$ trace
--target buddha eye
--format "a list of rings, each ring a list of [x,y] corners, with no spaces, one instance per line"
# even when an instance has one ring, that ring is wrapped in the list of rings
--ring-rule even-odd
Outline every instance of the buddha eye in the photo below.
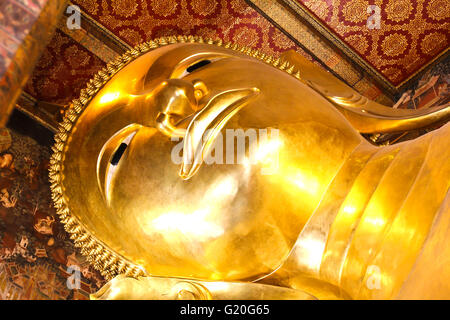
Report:
[[[137,132],[133,132],[125,138],[116,150],[111,158],[110,163],[113,166],[117,166],[122,157],[126,150],[129,144],[136,133]]]
[[[119,162],[125,151],[128,145],[125,143],[121,143],[120,145],[112,157],[110,163],[114,166],[116,166]]]
[[[177,76],[173,76],[179,79],[183,79],[184,77],[189,75],[193,73],[197,70],[210,64],[218,61],[227,58],[227,56],[214,56],[216,57],[212,57],[209,59],[203,59],[196,62],[195,62],[187,67],[184,64],[181,68],[176,68],[174,74]]]
[[[196,70],[211,63],[211,61],[209,60],[202,60],[188,67],[186,70],[189,73],[191,73]]]
[[[130,143],[132,139],[138,131],[134,131],[123,139],[119,146],[114,153],[111,158],[105,175],[105,194],[107,199],[108,199],[112,181],[118,167],[118,165]]]

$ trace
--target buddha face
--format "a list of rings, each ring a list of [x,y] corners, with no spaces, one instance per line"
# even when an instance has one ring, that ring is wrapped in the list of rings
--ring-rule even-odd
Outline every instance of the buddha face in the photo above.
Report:
[[[322,193],[348,153],[361,139],[344,118],[325,99],[291,75],[244,54],[212,45],[179,43],[162,47],[145,54],[128,64],[99,90],[80,115],[67,141],[62,168],[64,193],[70,211],[84,227],[104,245],[126,259],[144,268],[149,275],[181,277],[208,280],[258,279],[275,270],[286,258],[298,235],[320,200]],[[254,130],[257,134],[257,140],[249,139],[243,148],[247,157],[250,149],[258,153],[257,161],[236,163],[237,148],[225,148],[226,144],[235,143],[237,139],[219,141],[240,130]],[[263,174],[261,170],[267,160],[277,158],[277,169],[269,174]],[[275,138],[262,141],[258,133],[268,129],[278,130]],[[204,156],[214,151],[215,160],[207,164]]]

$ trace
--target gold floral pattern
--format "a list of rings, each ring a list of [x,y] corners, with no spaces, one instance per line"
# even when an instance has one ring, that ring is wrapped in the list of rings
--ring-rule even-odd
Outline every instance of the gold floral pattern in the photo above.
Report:
[[[426,10],[429,17],[437,21],[447,20],[450,19],[450,2],[447,0],[430,0],[426,6]]]
[[[388,19],[396,22],[400,22],[405,20],[408,19],[413,10],[412,3],[408,0],[389,0],[385,8],[386,13]]]
[[[249,25],[237,26],[230,31],[231,36],[236,42],[241,43],[246,43],[248,47],[257,48],[261,48],[262,34],[258,27],[254,25],[248,24]]]
[[[367,39],[361,34],[354,34],[352,35],[351,35],[347,38],[350,45],[354,48],[359,52],[365,53],[369,47],[369,44]]]
[[[355,23],[359,23],[364,22],[367,20],[367,13],[366,13],[369,3],[368,1],[360,0],[352,0],[344,5],[343,10],[343,15],[347,21]]]
[[[401,74],[402,74],[402,70],[396,67],[392,66],[388,67],[383,70],[386,75],[390,78],[395,80],[400,78]]]
[[[126,39],[127,42],[132,43],[138,43],[143,42],[143,40],[139,32],[139,31],[136,30],[131,28],[124,28],[124,29],[119,31],[119,36],[124,39]]]
[[[384,39],[382,43],[382,49],[384,54],[391,57],[397,56],[403,54],[406,49],[407,45],[407,38],[403,35],[399,33],[395,33],[393,34],[387,35]]]
[[[207,17],[213,15],[219,7],[219,5],[218,1],[214,0],[191,0],[188,4],[188,5],[195,13],[196,14],[200,16]]]
[[[248,6],[244,1],[240,0],[231,0],[227,2],[228,7],[231,13],[236,16],[250,16],[252,15],[252,11],[248,10]]]
[[[177,10],[179,5],[176,0],[152,0],[150,4],[151,6],[151,10],[157,15],[165,18],[170,16],[176,13]]]
[[[269,31],[269,41],[273,48],[276,48],[280,50],[280,51],[284,51],[291,50],[291,49],[295,50],[295,46],[291,43],[286,41],[285,35],[279,30],[277,29],[273,29]]]
[[[113,11],[116,15],[127,18],[130,17],[136,13],[138,6],[138,4],[133,0],[111,0],[111,6],[113,9]]]
[[[426,35],[425,36],[421,42],[420,47],[423,54],[430,55],[435,54],[437,50],[438,50],[444,45],[447,43],[447,39],[446,35],[441,32],[437,31]]]

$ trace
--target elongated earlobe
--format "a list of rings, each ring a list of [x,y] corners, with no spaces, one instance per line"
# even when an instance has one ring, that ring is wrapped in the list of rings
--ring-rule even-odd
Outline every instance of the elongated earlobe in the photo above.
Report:
[[[299,70],[300,74],[299,80],[320,94],[334,105],[345,117],[352,125],[355,129],[361,133],[378,133],[399,132],[423,128],[436,123],[447,121],[450,117],[450,104],[426,109],[415,110],[403,109],[396,109],[382,105],[365,97],[333,75],[309,61],[304,57],[292,50],[289,50],[280,57],[293,65]]]

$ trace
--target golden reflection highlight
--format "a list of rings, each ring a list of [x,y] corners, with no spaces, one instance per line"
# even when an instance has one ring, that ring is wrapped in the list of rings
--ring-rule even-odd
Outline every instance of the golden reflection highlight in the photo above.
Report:
[[[121,93],[119,92],[110,92],[112,93],[107,93],[100,97],[99,102],[101,104],[105,104],[110,103],[118,99],[119,98]]]

